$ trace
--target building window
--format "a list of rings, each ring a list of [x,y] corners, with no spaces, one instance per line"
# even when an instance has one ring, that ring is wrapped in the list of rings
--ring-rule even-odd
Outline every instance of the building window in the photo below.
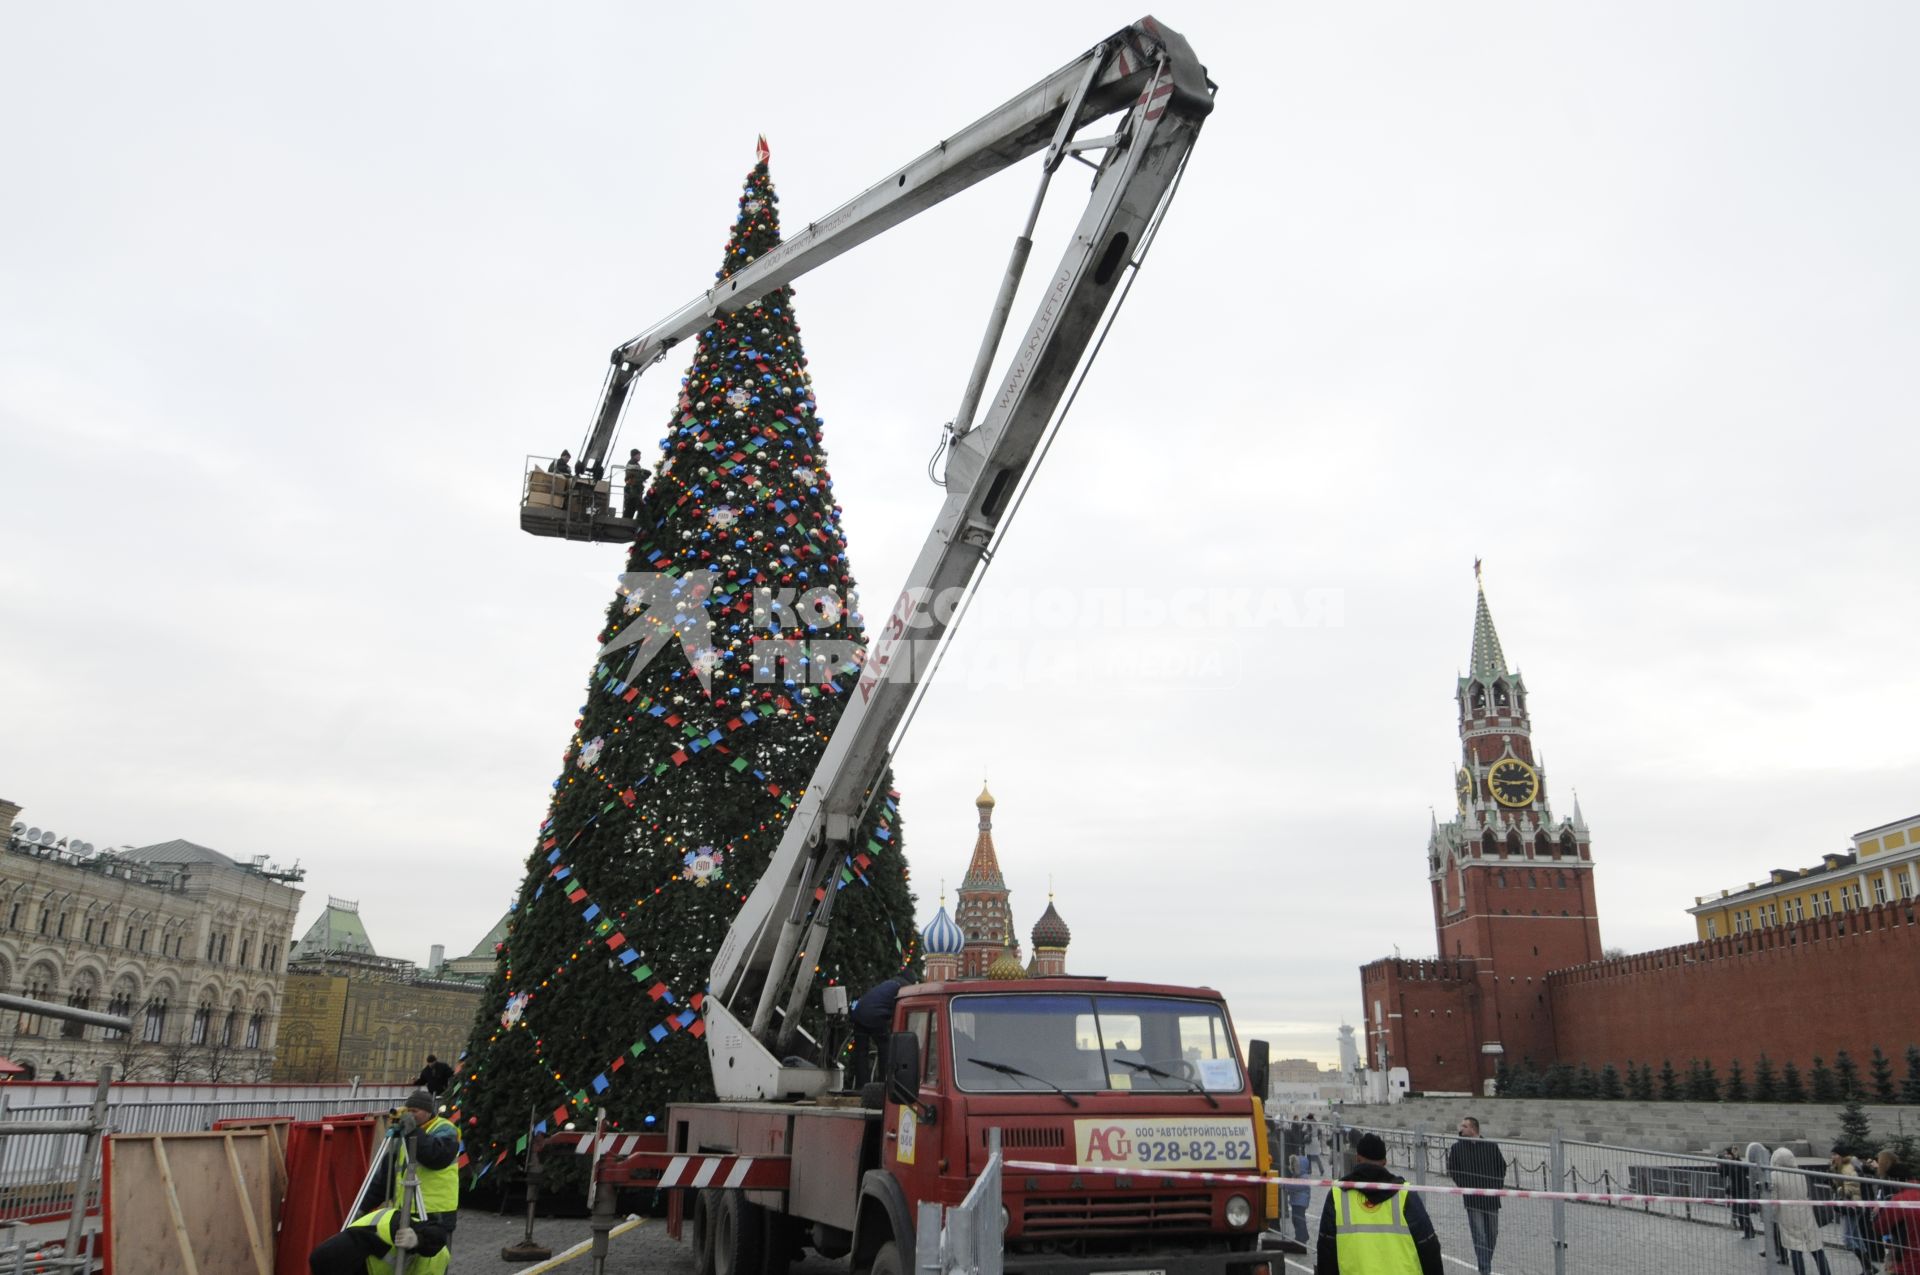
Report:
[[[1804,919],[1802,901],[1798,896],[1788,900],[1786,906],[1786,914],[1789,922],[1797,922]]]
[[[94,922],[90,919],[86,922],[83,941],[91,945],[93,940]]]
[[[1899,898],[1903,900],[1910,900],[1913,896],[1912,882],[1909,876],[1903,874],[1898,880],[1897,885]]]
[[[1872,880],[1874,903],[1879,904],[1885,904],[1888,900],[1887,886],[1884,876],[1876,875]]]
[[[239,1011],[236,1006],[228,1012],[224,1021],[221,1034],[221,1045],[229,1047],[234,1046],[239,1022]]]
[[[1705,923],[1705,936],[1710,939],[1717,937],[1717,923],[1715,918],[1708,917]]]
[[[261,1041],[264,1015],[257,1011],[249,1018],[245,1038],[245,1049],[259,1049]]]
[[[206,1044],[208,1038],[213,1006],[203,1001],[196,1010],[191,1020],[189,1042],[194,1045]]]
[[[164,1038],[168,1008],[167,1003],[164,998],[148,1001],[145,1011],[142,1040],[147,1043],[161,1043]]]
[[[247,964],[249,955],[250,939],[243,938],[240,945],[239,951],[238,964],[243,966]]]
[[[68,1003],[70,1007],[84,1010],[89,1009],[92,991],[91,986],[82,984],[70,995]],[[70,1039],[84,1039],[87,1025],[78,1021],[69,1020],[62,1023],[62,1037]]]
[[[50,916],[50,909],[43,906],[40,916],[39,929],[39,933],[43,935],[47,934],[49,928]]]
[[[59,915],[56,930],[56,937],[64,938],[68,920],[68,913],[64,911]]]
[[[130,1019],[133,1011],[131,996],[123,991],[108,1001],[107,1010],[110,1014]],[[107,1040],[119,1040],[125,1038],[125,1033],[117,1029],[107,1029],[104,1034]]]
[[[1774,903],[1769,903],[1765,905],[1762,924],[1767,927],[1772,927],[1778,925],[1778,905]]]
[[[11,906],[8,926],[11,930],[19,928],[19,921],[21,909],[21,904],[16,902]]]
[[[16,1027],[17,1034],[25,1036],[39,1036],[41,1028],[41,1017],[36,1013],[24,1010],[18,1015]],[[31,999],[44,1001],[49,997],[50,985],[44,977],[33,979],[24,990],[26,996]]]

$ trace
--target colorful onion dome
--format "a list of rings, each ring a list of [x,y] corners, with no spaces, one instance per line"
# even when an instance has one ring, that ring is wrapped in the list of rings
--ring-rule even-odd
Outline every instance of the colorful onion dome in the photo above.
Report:
[[[1032,941],[1035,947],[1064,948],[1069,945],[1071,936],[1070,931],[1050,900],[1046,909],[1033,928]]]
[[[965,936],[942,904],[934,917],[922,930],[922,944],[924,953],[931,956],[959,955],[965,947]]]

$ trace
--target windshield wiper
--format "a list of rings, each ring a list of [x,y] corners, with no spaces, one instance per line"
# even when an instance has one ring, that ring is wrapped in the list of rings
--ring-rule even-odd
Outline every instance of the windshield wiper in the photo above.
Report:
[[[1187,1085],[1191,1091],[1199,1093],[1208,1100],[1211,1106],[1217,1109],[1220,1105],[1217,1099],[1198,1082],[1188,1077],[1180,1076],[1153,1065],[1117,1057],[1112,1060],[1135,1070]]]
[[[965,1061],[1005,1075],[1031,1079],[1052,1089],[1063,1097],[1070,1106],[1077,1107],[1082,1104],[1071,1094],[1055,1083],[1010,1065],[977,1058],[969,1057]]]

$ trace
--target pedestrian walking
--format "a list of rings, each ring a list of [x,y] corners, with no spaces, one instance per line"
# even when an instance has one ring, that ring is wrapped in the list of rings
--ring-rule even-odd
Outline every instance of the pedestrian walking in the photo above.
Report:
[[[1400,1189],[1405,1182],[1385,1168],[1386,1146],[1378,1133],[1359,1134],[1352,1147],[1356,1162],[1345,1177],[1353,1186],[1336,1186],[1330,1191],[1321,1215],[1314,1272],[1318,1275],[1443,1275],[1441,1247],[1432,1223],[1418,1195]]]
[[[1771,1191],[1770,1154],[1767,1148],[1759,1142],[1750,1142],[1746,1148],[1745,1159],[1747,1160],[1751,1194],[1753,1198],[1763,1198]],[[1787,1260],[1782,1241],[1779,1223],[1777,1219],[1765,1224],[1772,1237],[1772,1250],[1777,1264],[1786,1266]],[[1762,1255],[1767,1251],[1766,1240],[1762,1237]]]
[[[1772,1152],[1772,1189],[1776,1201],[1778,1235],[1795,1275],[1807,1275],[1804,1257],[1810,1253],[1818,1275],[1832,1275],[1826,1259],[1821,1228],[1816,1219],[1806,1176],[1798,1171],[1792,1151],[1783,1146]]]
[[[1874,1266],[1865,1211],[1859,1207],[1842,1207],[1839,1211],[1846,1248],[1858,1258],[1861,1264],[1861,1275],[1873,1275]],[[1830,1170],[1835,1176],[1833,1192],[1836,1201],[1859,1202],[1863,1199],[1857,1164],[1852,1156],[1836,1151],[1830,1155]]]
[[[1446,1172],[1456,1186],[1472,1188],[1504,1188],[1507,1165],[1499,1145],[1482,1137],[1478,1120],[1472,1116],[1463,1116],[1457,1126],[1458,1138],[1448,1150]],[[1491,1275],[1493,1255],[1498,1237],[1500,1197],[1467,1195],[1463,1202],[1479,1275]]]
[[[1751,1189],[1751,1174],[1746,1161],[1734,1146],[1727,1146],[1720,1157],[1727,1162],[1720,1167],[1724,1188],[1730,1203],[1730,1213],[1741,1230],[1741,1238],[1749,1240],[1755,1239],[1756,1233],[1752,1219],[1754,1207],[1744,1201],[1749,1198]]]
[[[1294,1183],[1285,1188],[1286,1200],[1291,1216],[1294,1239],[1304,1246],[1308,1243],[1308,1216],[1311,1200],[1311,1187],[1302,1183]],[[1296,1154],[1288,1165],[1288,1176],[1296,1178],[1308,1177],[1305,1154]]]

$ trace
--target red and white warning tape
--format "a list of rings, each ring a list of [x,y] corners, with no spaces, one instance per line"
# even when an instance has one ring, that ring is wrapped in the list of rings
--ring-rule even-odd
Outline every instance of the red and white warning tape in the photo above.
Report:
[[[681,1156],[673,1157],[657,1185],[661,1189],[676,1187],[703,1188],[711,1186],[722,1189],[737,1188],[745,1181],[754,1163],[753,1157],[719,1156]]]
[[[575,1146],[575,1155],[602,1154],[624,1155],[631,1154],[643,1134],[590,1134],[580,1137]]]
[[[1341,1187],[1352,1189],[1380,1189],[1386,1184],[1325,1178],[1291,1178],[1266,1175],[1063,1164],[1046,1162],[1004,1161],[1004,1170],[1028,1173],[1110,1176],[1247,1184],[1260,1181],[1284,1186]],[[1451,1185],[1403,1183],[1391,1189],[1435,1194],[1608,1203],[1691,1203],[1777,1208],[1784,1204],[1813,1204],[1811,1200],[1753,1199],[1604,1192],[1575,1192],[1498,1188],[1464,1188]],[[1822,1207],[1920,1209],[1920,1200],[1852,1201],[1831,1199],[1817,1201]]]

